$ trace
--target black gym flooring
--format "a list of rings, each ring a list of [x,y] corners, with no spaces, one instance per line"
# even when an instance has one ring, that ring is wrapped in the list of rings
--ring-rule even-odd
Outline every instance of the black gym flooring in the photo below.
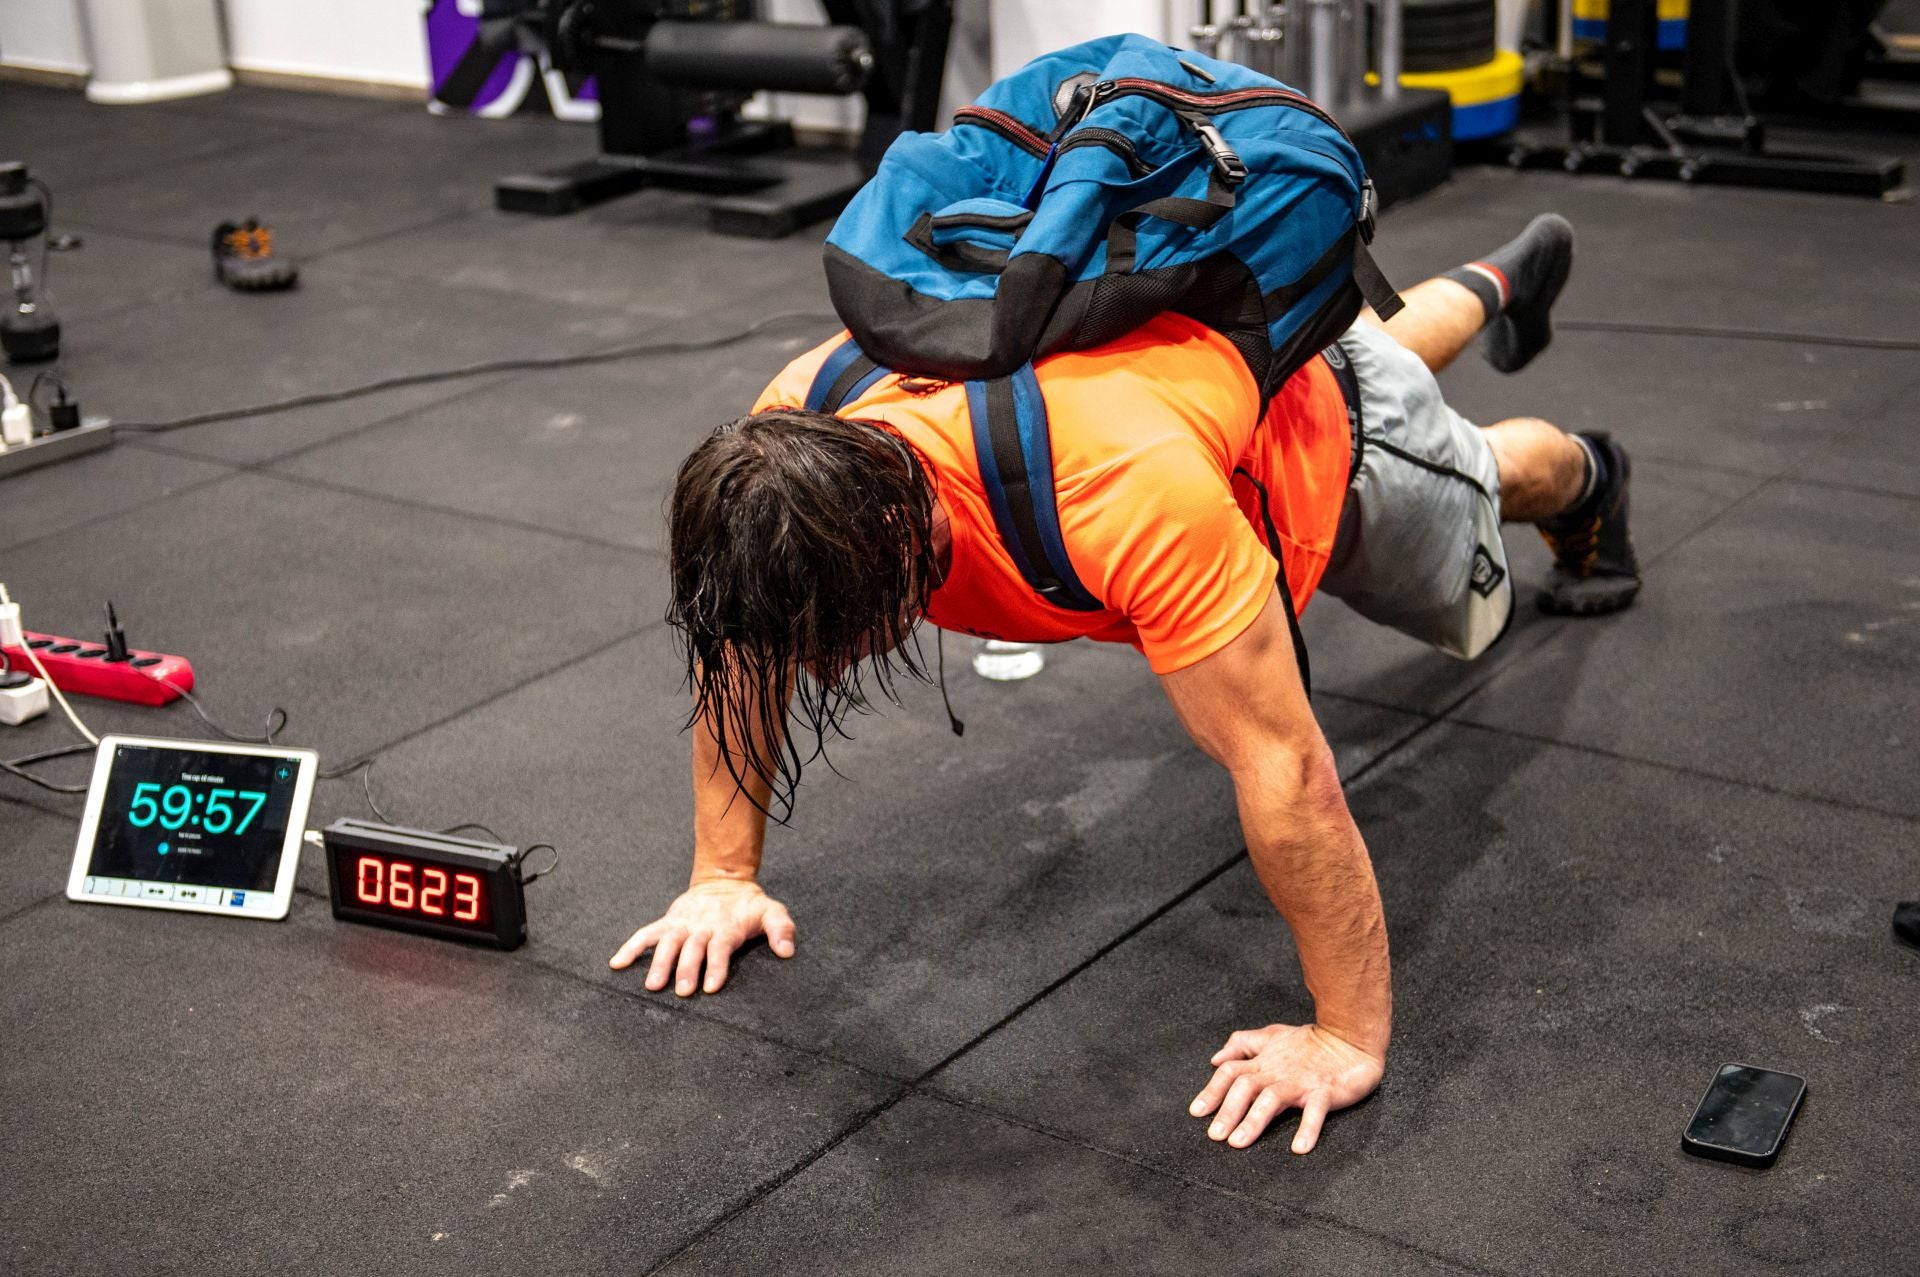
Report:
[[[680,457],[830,325],[815,318],[716,351],[457,381],[183,430],[0,482],[0,574],[37,628],[91,637],[111,597],[135,645],[190,656],[210,712],[241,731],[280,705],[327,766],[375,751],[374,792],[395,820],[433,826],[474,819],[564,853],[558,873],[529,889],[532,941],[509,955],[334,922],[311,848],[291,918],[279,925],[71,904],[62,895],[81,803],[0,777],[0,1270],[42,1273],[1868,1273],[1912,1271],[1920,1168],[1916,1032],[1920,957],[1889,938],[1894,902],[1920,895],[1920,216],[1914,205],[1473,170],[1384,219],[1379,256],[1405,282],[1487,249],[1546,208],[1573,218],[1580,252],[1554,349],[1513,380],[1466,356],[1444,385],[1474,419],[1526,414],[1616,432],[1634,452],[1642,602],[1606,621],[1520,620],[1487,659],[1457,665],[1319,600],[1307,613],[1321,715],[1378,870],[1392,934],[1398,1019],[1385,1086],[1298,1158],[1281,1127],[1245,1153],[1212,1144],[1185,1110],[1229,1031],[1308,1015],[1286,933],[1245,864],[1226,778],[1187,743],[1143,662],[1129,650],[1070,644],[1027,684],[982,682],[947,644],[960,741],[928,689],[872,720],[806,785],[795,826],[772,834],[763,879],[800,923],[797,958],[749,952],[723,995],[684,1003],[604,964],[684,883],[690,855],[685,705],[664,612],[663,500]],[[590,153],[590,127],[435,119],[413,106],[251,89],[155,108],[92,108],[76,93],[1,84],[0,147],[51,183],[57,223],[86,244],[53,260],[67,377],[88,413],[151,422],[488,360],[729,334],[775,312],[824,310],[817,230],[775,243],[713,238],[693,198],[649,193],[558,221],[492,212],[490,179]],[[1776,1167],[1757,1173],[1684,1156],[1678,1134],[1717,1065],[1737,1060],[1805,1074],[1810,1097]],[[205,241],[215,222],[258,213],[305,264],[299,292],[236,296],[211,281]],[[190,711],[84,702],[95,729],[201,737]],[[73,739],[58,716],[0,734],[9,759]],[[321,785],[312,824],[365,813],[358,777]],[[1523,593],[1543,576],[1545,549],[1523,528],[1510,537]],[[82,759],[39,770],[84,781]]]

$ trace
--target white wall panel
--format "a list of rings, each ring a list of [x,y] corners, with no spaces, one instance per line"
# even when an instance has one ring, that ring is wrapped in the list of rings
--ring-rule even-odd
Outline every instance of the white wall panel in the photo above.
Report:
[[[1083,3],[1054,3],[1047,0],[991,0],[992,69],[995,79],[1009,74],[1040,54],[1102,36],[1133,32],[1168,41],[1172,29],[1181,33],[1174,43],[1183,42],[1198,5],[1155,0],[1100,0]]]
[[[224,0],[231,65],[242,69],[423,87],[429,84],[423,17],[424,5],[417,0]],[[0,0],[1,8],[17,0]]]
[[[77,0],[0,0],[0,64],[43,70],[83,73],[88,71],[89,63],[85,33]]]

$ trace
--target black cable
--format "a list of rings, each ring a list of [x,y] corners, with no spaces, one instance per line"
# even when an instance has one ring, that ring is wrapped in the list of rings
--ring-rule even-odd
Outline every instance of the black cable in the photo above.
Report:
[[[158,422],[116,422],[115,430],[136,433],[162,434],[203,424],[277,414],[311,406],[334,403],[410,386],[439,383],[499,372],[546,370],[614,362],[648,355],[701,352],[742,342],[777,324],[803,321],[838,321],[838,316],[823,312],[789,312],[765,318],[742,330],[716,338],[642,344],[585,354],[496,360],[433,372],[407,374],[337,391],[320,392],[243,408],[222,410]]]
[[[192,693],[143,669],[143,674],[173,691],[186,701],[203,723],[223,738],[238,743],[273,745],[278,743],[275,739],[278,733],[285,730],[290,720],[287,710],[278,706],[272,707],[266,717],[263,734],[259,736],[250,736],[234,733],[212,719]]]
[[[1844,336],[1768,330],[1741,329],[1700,325],[1673,325],[1555,318],[1554,326],[1562,330],[1730,339],[1894,351],[1920,351],[1920,340]]]
[[[368,808],[381,823],[391,825],[395,823],[380,808],[373,795],[371,787],[371,775],[376,759],[368,758],[363,775],[363,794]]]
[[[87,743],[47,750],[10,760],[0,760],[0,769],[40,787],[57,793],[76,794],[87,792],[91,785],[69,786],[46,780],[23,770],[29,765],[55,759],[94,752],[95,747]]]
[[[458,834],[465,831],[474,830],[484,833],[494,842],[498,844],[504,844],[504,839],[496,832],[488,826],[479,822],[464,822],[455,825],[440,829],[438,833],[449,835]]]
[[[89,791],[90,785],[65,785],[39,778],[13,762],[0,761],[0,769],[32,784],[56,793],[69,794],[83,794]]]
[[[552,852],[553,858],[548,867],[522,879],[522,887],[526,886],[554,873],[560,861],[560,853],[551,843],[536,843],[524,850],[520,855],[523,860],[537,850],[544,849]]]
[[[45,221],[46,228],[43,232],[42,267],[37,285],[40,293],[46,293],[49,288],[48,281],[50,277],[50,255],[54,238],[52,228],[54,224],[53,213],[53,196],[50,187],[42,180],[36,177],[29,177],[29,182],[39,188],[43,196],[46,210]]]
[[[316,780],[336,780],[345,778],[358,770],[364,769],[363,792],[367,806],[374,816],[384,824],[394,824],[381,810],[373,796],[371,788],[371,772],[378,759],[375,755],[364,755],[336,768],[317,772]]]
[[[24,766],[59,758],[92,753],[96,750],[95,746],[85,743],[42,751],[8,761],[17,766]]]
[[[317,772],[315,777],[320,780],[331,780],[340,779],[363,767],[370,768],[376,760],[375,756],[365,755],[334,769]]]

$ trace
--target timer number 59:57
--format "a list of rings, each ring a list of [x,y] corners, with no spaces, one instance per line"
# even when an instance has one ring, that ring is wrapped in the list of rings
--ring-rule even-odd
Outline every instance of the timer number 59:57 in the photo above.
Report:
[[[157,822],[167,830],[179,830],[191,820],[210,834],[223,834],[231,828],[236,835],[244,834],[264,804],[267,795],[261,791],[238,791],[226,788],[213,788],[206,793],[204,819],[193,816],[195,805],[201,800],[185,785],[164,787],[156,783],[141,783],[136,786],[128,811],[129,824],[142,829]],[[234,824],[235,810],[225,799],[237,799],[252,804],[235,829]]]

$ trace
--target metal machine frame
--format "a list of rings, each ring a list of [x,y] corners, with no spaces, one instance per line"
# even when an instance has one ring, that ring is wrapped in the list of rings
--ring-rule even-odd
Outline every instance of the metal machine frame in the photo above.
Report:
[[[1733,63],[1736,20],[1732,0],[1695,0],[1690,6],[1681,95],[1677,111],[1650,101],[1656,63],[1658,10],[1656,0],[1611,0],[1604,54],[1604,85],[1601,99],[1576,99],[1571,103],[1570,140],[1564,144],[1513,143],[1503,159],[1515,168],[1557,168],[1563,171],[1881,197],[1904,182],[1904,162],[1897,157],[1865,154],[1772,151],[1768,148],[1764,124],[1749,107]]]
[[[822,0],[830,24],[863,28],[873,43],[874,65],[861,91],[866,101],[866,121],[857,150],[797,147],[793,127],[787,120],[742,120],[729,108],[700,118],[696,87],[667,85],[648,69],[646,35],[660,15],[645,0],[601,0],[593,9],[595,28],[581,38],[600,91],[600,156],[539,174],[508,177],[496,185],[497,208],[557,216],[652,185],[715,193],[709,224],[718,233],[765,238],[778,238],[837,213],[870,176],[881,152],[904,129],[934,128],[952,18],[950,0],[927,0],[911,13],[896,5],[891,22],[873,23],[860,0]],[[689,124],[698,117],[704,126],[698,133]]]

